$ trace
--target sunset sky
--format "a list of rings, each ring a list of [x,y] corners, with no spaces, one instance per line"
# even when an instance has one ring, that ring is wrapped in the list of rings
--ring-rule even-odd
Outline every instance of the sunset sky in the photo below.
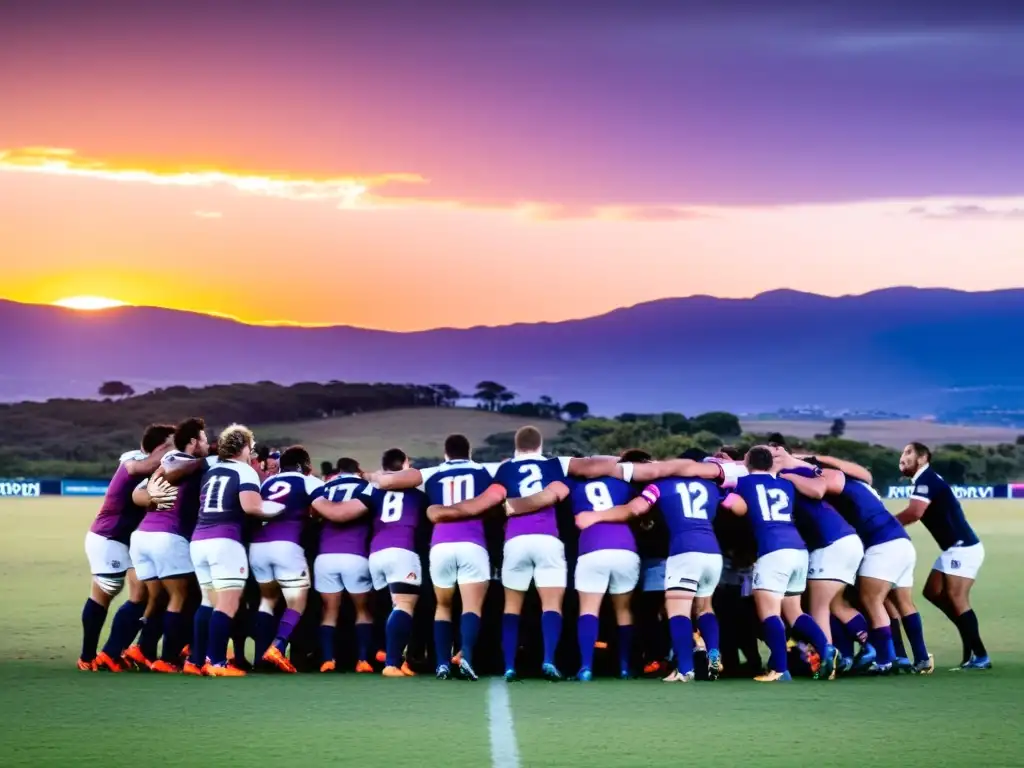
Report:
[[[980,289],[1024,286],[1024,3],[977,0],[704,2],[606,0],[247,2],[27,0],[0,4],[0,298],[47,303],[83,293],[129,302],[228,314],[249,321],[349,324],[399,330],[581,317],[656,298],[697,294],[742,297],[782,287],[839,295],[899,284]]]

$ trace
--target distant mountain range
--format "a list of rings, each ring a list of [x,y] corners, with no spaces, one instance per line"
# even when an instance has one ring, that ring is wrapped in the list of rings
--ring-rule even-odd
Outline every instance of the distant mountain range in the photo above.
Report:
[[[0,401],[94,396],[100,382],[119,378],[140,390],[164,386],[271,380],[282,383],[337,380],[425,383],[445,382],[468,391],[481,379],[497,380],[527,399],[547,393],[557,400],[582,399],[597,413],[674,410],[689,414],[714,409],[760,414],[809,402],[824,410],[881,410],[915,416],[984,413],[998,420],[1016,412],[1024,423],[1024,289],[971,293],[941,289],[896,288],[836,298],[783,290],[741,300],[701,296],[653,301],[582,320],[400,333],[346,327],[317,328],[254,326],[207,315],[147,307],[126,307],[85,314],[55,307],[0,301],[3,359],[0,369]]]

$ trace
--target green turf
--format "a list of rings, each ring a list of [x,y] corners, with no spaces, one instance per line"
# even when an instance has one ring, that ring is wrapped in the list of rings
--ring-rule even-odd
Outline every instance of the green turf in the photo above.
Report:
[[[79,612],[88,587],[81,541],[97,503],[90,500],[9,500],[0,505],[0,578],[0,765],[45,766],[250,765],[342,765],[448,767],[489,765],[488,685],[418,679],[397,681],[347,675],[253,676],[240,680],[189,679],[137,674],[108,675],[77,672],[73,667],[79,641]],[[1024,541],[1024,503],[976,502],[967,510],[987,548],[987,558],[974,601],[996,669],[987,673],[946,672],[960,657],[956,630],[929,606],[921,606],[929,643],[940,667],[935,676],[763,686],[745,681],[670,686],[654,681],[552,685],[534,680],[511,687],[510,696],[521,765],[606,767],[753,764],[761,766],[1024,766],[1024,648],[1024,600],[1018,587]],[[936,555],[933,541],[915,530],[921,578]]]

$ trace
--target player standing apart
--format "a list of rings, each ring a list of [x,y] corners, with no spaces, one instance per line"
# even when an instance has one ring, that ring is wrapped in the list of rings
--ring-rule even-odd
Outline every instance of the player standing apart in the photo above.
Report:
[[[900,459],[900,470],[913,484],[909,507],[896,518],[904,527],[920,520],[931,534],[942,551],[933,565],[924,589],[924,597],[941,610],[957,628],[962,640],[963,655],[959,669],[991,669],[991,663],[980,635],[978,619],[970,604],[970,593],[984,560],[984,548],[974,530],[967,521],[961,505],[947,482],[930,466],[931,451],[919,442],[905,446]]]
[[[81,670],[104,669],[118,673],[124,668],[121,656],[137,633],[147,605],[147,588],[136,578],[129,550],[130,537],[145,513],[145,508],[136,507],[131,497],[139,482],[156,471],[164,454],[171,449],[174,427],[167,425],[150,425],[144,432],[140,450],[123,454],[108,487],[99,512],[85,538],[85,549],[92,576],[91,591],[82,611],[83,641],[78,666]],[[101,653],[97,653],[98,642],[111,602],[123,589],[126,579],[129,586],[129,597],[115,615],[108,640]]]

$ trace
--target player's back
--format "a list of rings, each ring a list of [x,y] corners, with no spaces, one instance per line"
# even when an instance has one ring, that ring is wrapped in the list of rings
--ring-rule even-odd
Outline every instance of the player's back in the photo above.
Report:
[[[372,521],[372,536],[370,546],[371,553],[390,548],[396,548],[417,551],[417,530],[423,522],[428,502],[426,494],[418,489],[398,491],[387,491],[368,485],[359,497],[368,508]]]
[[[283,505],[284,509],[275,517],[266,521],[253,535],[252,542],[286,541],[298,544],[302,537],[304,527],[309,518],[309,509],[313,500],[323,494],[324,483],[317,478],[294,471],[285,471],[269,477],[261,485],[261,495],[264,500],[275,502]]]
[[[436,467],[420,471],[425,479],[421,487],[431,505],[451,506],[460,502],[475,498],[493,483],[493,474],[483,465],[468,459],[448,461]],[[431,544],[462,542],[475,543],[487,549],[483,520],[479,517],[469,519],[437,523],[434,527]]]
[[[944,550],[957,546],[972,546],[979,543],[979,539],[967,520],[962,507],[952,488],[930,465],[917,477],[912,490],[912,498],[927,500],[929,504],[921,519],[922,523],[932,535],[939,547]]]
[[[203,476],[200,494],[199,513],[192,541],[222,538],[243,542],[243,533],[246,523],[246,514],[241,504],[240,493],[249,491],[259,493],[260,483],[258,474],[249,464],[234,460],[221,460],[212,465]]]
[[[757,554],[759,558],[771,552],[786,549],[804,550],[806,546],[793,521],[795,489],[790,481],[765,473],[754,472],[738,479],[734,492],[744,500],[748,509],[747,515],[757,543]]]
[[[356,554],[366,557],[370,526],[368,518],[363,516],[353,521],[340,523],[324,520],[320,533],[320,554]],[[340,502],[352,500],[364,492],[369,484],[357,475],[344,473],[339,474],[323,485],[321,493],[331,502]]]
[[[870,485],[846,475],[843,491],[839,494],[830,495],[826,498],[854,529],[866,548],[900,538],[909,539],[908,535],[897,519],[890,513],[877,493]]]
[[[814,499],[796,492],[794,498],[794,519],[797,529],[809,550],[821,549],[849,535],[856,535],[856,531],[831,504],[823,499]],[[813,469],[801,467],[782,471],[780,475],[793,474],[805,477],[815,477],[816,473]]]
[[[494,481],[502,485],[511,499],[527,497],[540,492],[549,484],[556,481],[564,481],[567,475],[569,458],[545,457],[537,452],[533,454],[521,454],[501,464],[495,472]],[[506,538],[530,534],[544,534],[558,537],[556,507],[547,507],[531,514],[513,516],[507,521]]]
[[[713,481],[696,478],[666,478],[655,482],[661,494],[654,510],[663,520],[668,530],[669,542],[669,556],[689,552],[699,552],[719,555],[721,551],[714,529],[714,520],[721,498],[719,486]]]
[[[131,534],[137,527],[146,511],[133,504],[132,495],[138,483],[138,478],[131,476],[126,468],[129,461],[143,461],[148,457],[143,451],[128,451],[120,456],[118,467],[115,471],[106,491],[98,514],[90,528],[91,532],[104,537],[127,544]]]
[[[607,477],[590,480],[572,482],[570,500],[574,516],[589,511],[601,511],[625,504],[636,496],[636,490],[628,483],[616,478]],[[599,522],[581,531],[579,538],[579,556],[595,551],[618,549],[636,552],[636,542],[628,522]]]

